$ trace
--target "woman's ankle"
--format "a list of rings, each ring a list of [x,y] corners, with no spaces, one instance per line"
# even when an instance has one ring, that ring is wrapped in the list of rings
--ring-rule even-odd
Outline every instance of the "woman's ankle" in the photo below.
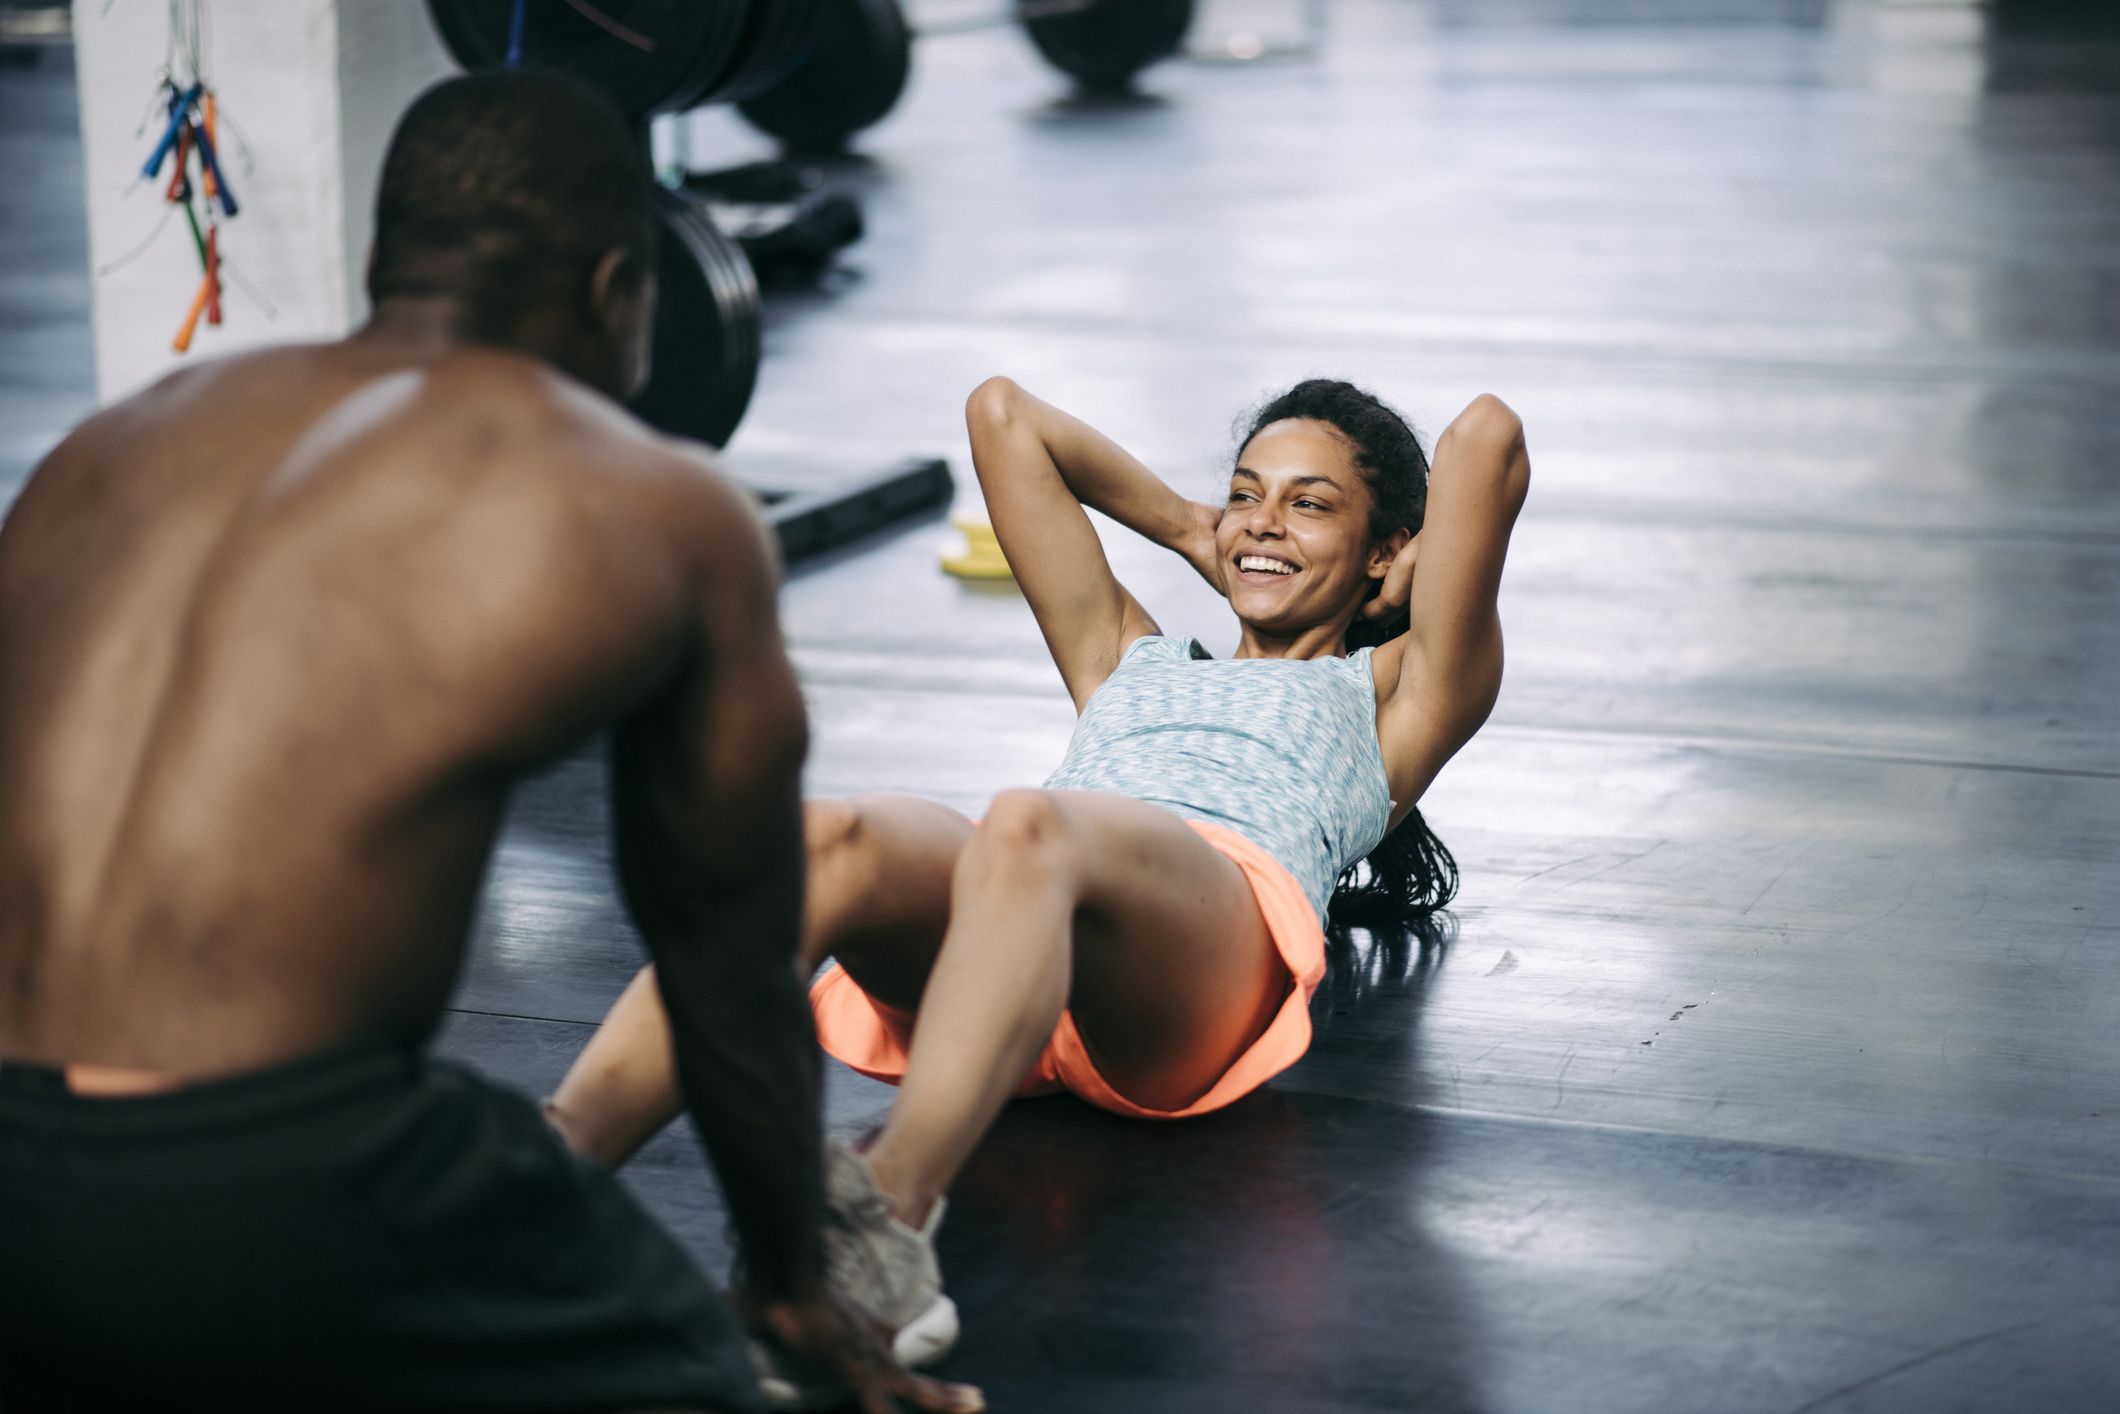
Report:
[[[935,1203],[942,1196],[939,1188],[921,1182],[916,1169],[905,1164],[893,1145],[887,1131],[877,1137],[863,1152],[880,1189],[893,1205],[894,1214],[900,1222],[917,1231],[925,1224]]]

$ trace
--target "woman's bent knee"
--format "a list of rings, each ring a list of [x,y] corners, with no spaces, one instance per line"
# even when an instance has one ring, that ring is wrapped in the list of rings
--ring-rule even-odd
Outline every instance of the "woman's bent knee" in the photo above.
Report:
[[[1031,789],[1004,790],[994,797],[978,832],[987,844],[1016,852],[1049,852],[1060,843],[1065,832],[1066,822],[1058,804],[1049,792]]]
[[[1001,877],[1028,883],[1032,878],[1059,881],[1072,874],[1072,836],[1065,814],[1049,793],[1033,790],[1010,790],[996,795],[960,860],[955,878],[959,887]]]
[[[813,879],[829,879],[834,885],[859,891],[875,880],[874,835],[857,804],[840,800],[815,800],[804,803],[804,830],[807,866]]]
[[[806,848],[813,862],[820,858],[845,853],[857,844],[863,831],[860,812],[852,803],[844,800],[817,799],[804,802],[804,834]]]

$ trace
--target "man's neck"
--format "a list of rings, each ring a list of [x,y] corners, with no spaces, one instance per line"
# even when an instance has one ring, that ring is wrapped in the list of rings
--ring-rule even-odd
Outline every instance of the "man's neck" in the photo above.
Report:
[[[501,317],[491,316],[458,295],[391,295],[376,306],[368,322],[351,336],[350,342],[408,360],[427,360],[461,349],[482,348],[510,352],[534,359],[595,387],[602,387],[594,370],[569,360],[579,349],[565,316],[555,309],[516,309]]]
[[[477,322],[467,304],[456,297],[439,295],[425,296],[401,295],[387,298],[375,307],[368,321],[352,337],[358,341],[387,346],[415,354],[438,355],[456,347],[493,342],[473,335]]]

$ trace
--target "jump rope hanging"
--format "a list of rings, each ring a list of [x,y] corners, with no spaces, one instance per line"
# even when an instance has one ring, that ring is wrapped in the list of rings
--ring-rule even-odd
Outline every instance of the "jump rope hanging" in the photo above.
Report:
[[[162,190],[164,201],[182,214],[193,239],[201,270],[201,282],[171,344],[175,353],[188,353],[202,316],[207,324],[218,326],[223,322],[222,296],[224,269],[220,235],[220,221],[236,217],[240,208],[221,161],[217,93],[206,75],[203,48],[203,0],[171,0],[170,52],[160,82],[156,109],[167,116],[161,134],[140,170],[142,181],[160,183],[165,166],[173,168]],[[181,81],[177,74],[180,59],[187,72]]]

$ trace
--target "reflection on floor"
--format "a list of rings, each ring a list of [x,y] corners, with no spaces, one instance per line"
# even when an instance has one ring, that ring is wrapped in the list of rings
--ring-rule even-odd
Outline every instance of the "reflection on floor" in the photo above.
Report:
[[[1315,1052],[1268,1091],[1218,1118],[1167,1128],[1124,1123],[1057,1099],[1012,1109],[964,1178],[943,1250],[968,1329],[949,1373],[985,1382],[1002,1411],[1922,1411],[2120,1408],[2120,1044],[2120,614],[2120,46],[2033,34],[1987,42],[1971,8],[1788,3],[1586,5],[1341,2],[1318,62],[1163,69],[1135,105],[1073,104],[1011,33],[927,44],[909,102],[867,141],[871,236],[830,291],[776,301],[760,395],[733,456],[962,455],[958,402],[983,375],[1003,371],[1102,425],[1192,490],[1211,487],[1239,407],[1304,373],[1343,372],[1404,403],[1431,434],[1473,393],[1492,388],[1525,414],[1538,470],[1504,591],[1511,671],[1496,717],[1423,803],[1467,870],[1454,930],[1425,949],[1351,954],[1320,1001]],[[911,789],[968,809],[1056,762],[1071,716],[1020,600],[941,577],[937,522],[807,567],[784,600],[815,720],[814,793]],[[600,770],[587,754],[524,790],[501,851],[448,1049],[532,1089],[551,1084],[639,958],[608,885]],[[656,1142],[633,1179],[706,1261],[725,1262],[720,1214],[688,1135]],[[1114,565],[1168,626],[1226,647],[1234,633],[1187,570],[1114,536]],[[8,358],[9,439],[85,403],[86,354],[73,381],[39,393]],[[5,308],[64,301],[65,263],[10,260]],[[836,1071],[833,1128],[873,1123],[889,1092]],[[0,145],[31,101],[0,82]]]

